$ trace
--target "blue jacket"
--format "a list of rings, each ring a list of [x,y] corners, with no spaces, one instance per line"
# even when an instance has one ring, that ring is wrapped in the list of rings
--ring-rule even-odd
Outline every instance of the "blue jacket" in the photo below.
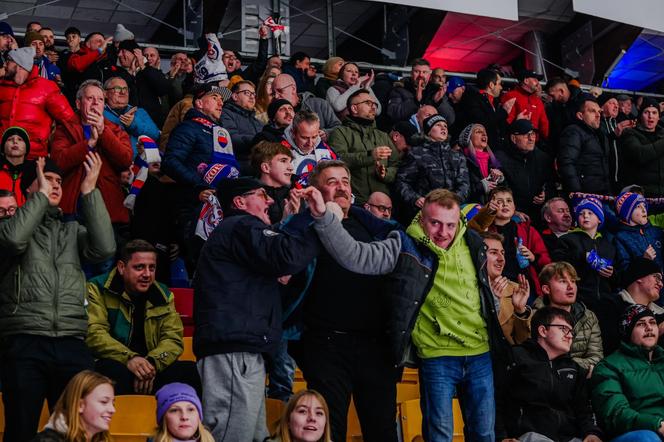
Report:
[[[121,121],[119,117],[129,111],[133,106],[129,105],[119,113],[106,105],[104,109],[104,117],[110,121],[116,124],[126,131],[130,137],[134,158],[137,154],[137,150],[136,145],[138,136],[143,135],[150,137],[159,145],[160,131],[148,113],[142,108],[138,108],[135,113],[133,122],[127,128]]]
[[[662,256],[662,243],[664,236],[662,229],[652,226],[649,221],[645,226],[629,226],[621,222],[614,238],[617,253],[618,271],[625,270],[633,258],[642,256],[649,245],[652,245],[656,252],[656,256],[655,260],[661,269],[664,263]]]
[[[202,163],[211,164],[214,150],[213,137],[213,127],[218,123],[213,121],[206,115],[192,107],[185,115],[184,119],[171,133],[162,161],[162,170],[179,184],[194,187],[208,187],[197,170],[198,166]],[[226,163],[237,167],[237,163],[232,156],[232,146]],[[228,144],[230,140],[224,140],[224,145]]]
[[[310,245],[317,243],[317,237],[312,228],[308,227],[295,234],[286,234],[275,230],[255,217],[240,211],[226,213],[226,217],[212,233],[201,252],[194,281],[194,313],[195,327],[193,344],[196,357],[200,358],[211,355],[234,352],[270,353],[277,349],[282,333],[282,312],[279,277],[300,272],[313,260],[319,249]]]

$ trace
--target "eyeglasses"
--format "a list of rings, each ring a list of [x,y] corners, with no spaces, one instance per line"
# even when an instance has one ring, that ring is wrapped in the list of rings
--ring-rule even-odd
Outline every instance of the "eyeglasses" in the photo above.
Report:
[[[13,216],[16,212],[17,211],[17,207],[15,206],[11,206],[7,208],[0,208],[0,217],[9,216]]]
[[[562,332],[564,337],[571,336],[573,339],[576,335],[576,334],[571,327],[561,324],[542,324],[546,327],[557,327]]]
[[[241,90],[236,92],[236,93],[240,94],[240,93],[245,95],[249,97],[255,97],[256,95],[256,93],[252,91],[248,90]]]
[[[109,91],[113,91],[116,93],[128,93],[129,88],[127,87],[113,86],[115,87],[110,87],[105,90]]]
[[[283,94],[288,88],[295,87],[295,84],[293,83],[280,88],[275,88],[273,85],[273,95],[276,95],[276,93]]]
[[[391,213],[392,211],[392,207],[390,207],[382,205],[377,205],[369,203],[366,204],[370,206],[375,208],[381,212],[386,213]]]
[[[651,275],[658,283],[662,283],[663,279],[662,274],[658,273],[655,273]]]
[[[366,104],[371,107],[377,107],[378,104],[375,101],[371,100],[367,100],[359,102],[353,104],[355,105],[359,105]]]
[[[264,189],[260,188],[253,191],[248,192],[241,195],[243,197],[255,196],[259,196],[267,200],[270,198]]]

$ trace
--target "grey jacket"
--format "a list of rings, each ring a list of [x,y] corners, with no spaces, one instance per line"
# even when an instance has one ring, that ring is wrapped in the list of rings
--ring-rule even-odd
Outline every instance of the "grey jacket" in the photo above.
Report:
[[[86,281],[81,266],[82,260],[94,263],[112,258],[115,252],[115,241],[110,218],[99,189],[81,197],[81,215],[86,221],[86,227],[75,221],[63,222],[60,209],[49,205],[48,198],[38,191],[12,217],[0,220],[0,248],[3,252],[0,262],[0,337],[21,333],[54,337],[69,336],[85,338],[88,326],[88,319],[85,307]]]
[[[253,139],[263,128],[264,124],[255,118],[255,111],[247,110],[237,105],[234,102],[230,101],[224,105],[222,114],[220,120],[221,124],[229,133],[231,137],[233,145],[233,151],[239,162],[243,163],[248,161]]]
[[[331,105],[326,100],[316,97],[312,92],[305,92],[300,95],[300,110],[309,110],[316,113],[320,120],[320,129],[324,130],[329,135],[336,127],[341,125],[341,121],[337,117]]]

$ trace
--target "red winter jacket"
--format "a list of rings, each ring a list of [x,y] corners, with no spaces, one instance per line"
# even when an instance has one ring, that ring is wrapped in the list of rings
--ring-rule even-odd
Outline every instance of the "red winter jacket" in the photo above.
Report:
[[[105,128],[98,141],[95,149],[100,155],[103,163],[97,183],[97,187],[101,193],[113,223],[129,223],[129,213],[123,204],[125,197],[119,178],[120,173],[128,169],[132,163],[133,151],[128,134],[119,126],[104,118]],[[74,214],[76,210],[81,184],[84,174],[84,162],[89,149],[78,113],[72,119],[57,126],[51,142],[51,157],[63,172],[63,196],[60,206],[65,214]]]
[[[70,120],[74,116],[74,112],[55,82],[40,77],[36,66],[25,83],[19,86],[12,80],[0,80],[0,135],[7,127],[18,126],[26,130],[30,139],[30,148],[28,159],[47,156],[48,152],[48,142],[53,121],[60,123]]]
[[[97,50],[93,50],[84,45],[82,45],[78,51],[70,56],[67,62],[67,70],[82,73],[95,62],[99,60],[105,56],[105,54],[101,53]]]
[[[0,157],[0,189],[12,191],[15,195],[18,207],[20,207],[26,202],[26,197],[23,193],[20,187],[21,185],[21,180],[23,173],[23,165],[16,167],[12,166],[9,162],[4,159],[4,157]]]
[[[546,139],[549,135],[549,122],[546,113],[544,104],[536,93],[532,94],[527,93],[521,86],[517,86],[512,90],[506,93],[502,97],[502,104],[511,99],[516,98],[515,103],[507,118],[507,123],[510,124],[515,120],[517,115],[526,109],[531,112],[531,122],[533,126],[538,132],[538,137]]]

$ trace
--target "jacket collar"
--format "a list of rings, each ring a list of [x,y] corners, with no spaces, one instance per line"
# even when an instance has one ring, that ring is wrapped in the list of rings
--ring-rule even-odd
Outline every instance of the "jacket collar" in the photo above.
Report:
[[[245,117],[253,117],[255,114],[255,110],[248,110],[241,107],[231,100],[224,103],[224,107],[222,112],[228,111],[230,112],[239,114]]]
[[[117,272],[117,268],[114,268],[108,275],[103,287],[113,294],[121,298],[125,302],[131,302],[131,299],[129,295],[125,290],[124,283],[122,276]],[[170,293],[165,290],[155,281],[148,290],[145,295],[148,302],[154,306],[161,306],[169,304]]]

